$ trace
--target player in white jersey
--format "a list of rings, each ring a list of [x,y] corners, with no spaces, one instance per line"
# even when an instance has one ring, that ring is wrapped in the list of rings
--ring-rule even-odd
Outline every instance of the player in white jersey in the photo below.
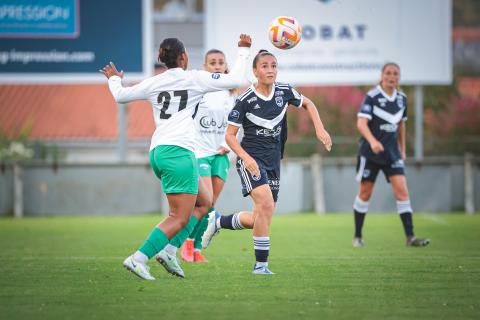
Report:
[[[204,203],[208,203],[208,207],[204,215],[182,247],[181,254],[183,260],[189,262],[207,262],[201,251],[201,238],[208,224],[208,217],[207,213],[215,211],[214,206],[223,188],[227,177],[230,164],[227,153],[230,151],[225,141],[225,134],[227,123],[227,115],[233,107],[234,101],[234,95],[232,90],[224,90],[205,94],[199,106],[198,111],[194,120],[197,133],[197,147],[195,152],[199,166],[200,182],[198,199],[202,199]],[[204,70],[214,73],[227,73],[227,63],[223,52],[216,49],[211,49],[205,55]]]
[[[380,83],[367,94],[358,114],[357,125],[361,135],[357,167],[357,180],[361,184],[353,206],[354,211],[355,233],[352,243],[354,247],[363,247],[362,230],[364,221],[369,205],[369,200],[372,194],[378,171],[382,171],[390,184],[397,202],[397,210],[401,219],[406,237],[407,246],[423,247],[429,244],[430,240],[415,237],[413,230],[412,209],[409,197],[404,169],[404,162],[406,158],[405,145],[405,122],[407,118],[407,99],[405,94],[399,90],[400,68],[396,63],[386,63],[382,69]]]
[[[237,60],[230,74],[211,73],[206,71],[188,71],[188,55],[182,42],[175,38],[169,38],[162,41],[159,51],[159,60],[167,66],[168,70],[130,87],[123,87],[122,82],[123,72],[118,72],[113,62],[100,70],[108,79],[110,91],[117,102],[125,103],[135,100],[147,100],[151,103],[156,127],[150,146],[150,162],[157,177],[161,179],[163,192],[167,194],[169,205],[169,215],[155,227],[143,245],[123,262],[124,267],[146,280],[154,280],[147,265],[148,260],[154,256],[171,273],[184,278],[183,270],[176,270],[169,253],[157,255],[170,241],[174,241],[177,236],[183,237],[183,233],[189,234],[197,223],[200,214],[194,209],[198,191],[198,167],[194,152],[196,143],[193,117],[204,93],[235,88],[244,83],[246,64],[252,39],[247,35],[241,35],[238,44],[239,48]]]

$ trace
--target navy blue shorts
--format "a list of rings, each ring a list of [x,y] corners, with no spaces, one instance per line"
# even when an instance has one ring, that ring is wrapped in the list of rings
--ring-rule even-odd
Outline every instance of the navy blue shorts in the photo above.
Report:
[[[362,156],[357,156],[357,164],[356,171],[357,169],[356,181],[368,181],[375,182],[379,171],[382,170],[386,178],[387,182],[389,182],[389,177],[396,175],[405,175],[404,164],[403,160],[400,159],[393,163],[383,165],[372,161]]]
[[[260,176],[253,176],[246,168],[244,163],[242,159],[238,158],[236,164],[236,168],[241,180],[243,197],[245,197],[249,195],[253,189],[262,185],[268,184],[271,190],[273,196],[274,202],[277,202],[280,185],[280,170],[266,169],[259,164]]]

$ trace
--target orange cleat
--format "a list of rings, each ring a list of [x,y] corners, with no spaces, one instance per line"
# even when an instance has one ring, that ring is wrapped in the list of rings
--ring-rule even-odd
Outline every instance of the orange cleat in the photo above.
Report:
[[[194,262],[194,251],[193,253],[194,247],[194,240],[192,239],[187,239],[184,243],[181,248],[181,258],[186,262]]]
[[[209,261],[202,255],[201,251],[194,251],[194,255],[193,253],[194,258],[194,262],[205,263]]]

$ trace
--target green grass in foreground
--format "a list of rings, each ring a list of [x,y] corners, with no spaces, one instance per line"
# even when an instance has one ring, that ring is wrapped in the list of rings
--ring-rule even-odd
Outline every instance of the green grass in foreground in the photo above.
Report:
[[[33,218],[20,220],[0,219],[0,319],[7,319],[294,319],[480,319],[480,216],[448,215],[415,215],[415,225],[418,236],[429,236],[433,240],[428,248],[405,248],[400,219],[396,214],[380,215],[368,214],[364,232],[367,246],[358,250],[351,247],[352,215],[336,215],[318,216],[304,214],[274,217],[271,239],[270,266],[275,276],[253,276],[251,270],[254,260],[250,231],[223,230],[204,253],[210,262],[206,264],[183,264],[187,278],[183,280],[170,276],[154,260],[149,263],[157,281],[150,282],[142,281],[123,269],[121,264],[124,258],[137,248],[159,220],[159,216],[129,217]]]

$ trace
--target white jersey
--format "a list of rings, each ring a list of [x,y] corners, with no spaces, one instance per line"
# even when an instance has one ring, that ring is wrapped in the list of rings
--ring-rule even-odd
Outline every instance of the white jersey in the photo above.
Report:
[[[186,71],[180,68],[173,68],[153,77],[146,79],[138,84],[130,87],[122,87],[121,78],[117,76],[110,77],[108,82],[111,93],[117,102],[124,103],[136,100],[148,100],[152,106],[156,128],[151,140],[150,151],[159,145],[173,145],[182,147],[195,152],[196,138],[196,133],[193,119],[204,93],[235,88],[245,83],[246,64],[249,54],[249,48],[240,47],[238,51],[238,56],[234,67],[229,74],[210,73],[206,71],[200,71],[196,70]]]
[[[227,124],[227,117],[234,104],[234,98],[227,89],[223,91],[213,92],[205,94],[199,106],[198,111],[194,120],[197,133],[197,144],[195,152],[197,158],[202,158],[218,154],[218,148],[223,147],[229,149],[225,141],[225,135]]]

